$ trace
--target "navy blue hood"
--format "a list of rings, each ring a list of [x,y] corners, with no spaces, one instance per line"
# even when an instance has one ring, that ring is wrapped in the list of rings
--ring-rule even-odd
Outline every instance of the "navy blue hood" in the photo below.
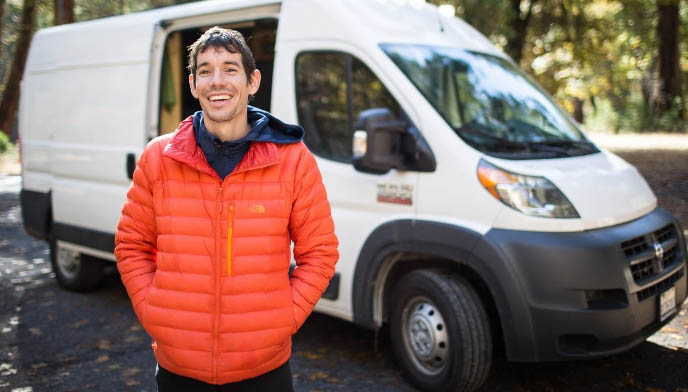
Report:
[[[248,105],[247,108],[247,121],[250,125],[251,129],[247,135],[237,141],[220,143],[233,143],[249,141],[270,142],[281,144],[287,144],[299,142],[303,139],[305,132],[301,126],[297,125],[287,124],[278,119],[268,112],[258,108]],[[207,132],[203,120],[203,111],[197,111],[193,117],[193,126],[198,140],[199,131],[203,131],[208,134],[208,137],[212,143],[218,138]]]
[[[299,142],[303,139],[305,132],[301,126],[288,124],[281,121],[268,112],[248,105],[247,120],[251,127],[249,133],[241,139],[234,141],[222,141],[207,131],[203,119],[203,111],[196,112],[193,117],[193,126],[197,142],[203,151],[208,162],[221,178],[226,177],[240,161],[248,150],[252,142],[270,142],[280,144],[287,144]]]
[[[251,130],[246,137],[251,136],[251,141],[270,142],[281,144],[286,144],[298,142],[302,140],[305,134],[304,129],[298,125],[287,124],[278,119],[268,112],[258,108],[248,105],[247,120],[251,126]]]

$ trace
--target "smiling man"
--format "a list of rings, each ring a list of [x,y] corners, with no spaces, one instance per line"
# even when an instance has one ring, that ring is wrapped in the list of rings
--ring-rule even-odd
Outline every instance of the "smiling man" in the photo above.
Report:
[[[173,134],[161,136],[150,142],[139,160],[116,233],[117,265],[137,316],[154,341],[153,346],[158,364],[156,379],[160,391],[293,391],[288,361],[291,353],[291,337],[303,324],[329,283],[338,257],[337,240],[324,187],[314,158],[302,142],[304,131],[300,126],[285,124],[267,112],[247,105],[259,87],[261,76],[244,38],[236,31],[212,27],[189,47],[189,83],[193,96],[199,100],[202,110],[182,122]],[[289,274],[292,241],[296,268]]]

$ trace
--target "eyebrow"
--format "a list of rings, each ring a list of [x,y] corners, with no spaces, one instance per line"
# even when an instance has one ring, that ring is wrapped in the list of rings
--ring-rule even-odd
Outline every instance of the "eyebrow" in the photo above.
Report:
[[[222,64],[227,65],[233,65],[238,67],[239,65],[239,63],[235,61],[226,61]],[[210,64],[207,62],[202,62],[196,67],[199,68],[200,68],[204,66],[208,66]]]

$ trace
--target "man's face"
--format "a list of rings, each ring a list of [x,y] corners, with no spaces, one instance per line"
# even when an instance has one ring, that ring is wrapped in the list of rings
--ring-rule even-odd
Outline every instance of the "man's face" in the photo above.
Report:
[[[249,81],[247,79],[240,52],[232,53],[221,47],[209,47],[205,51],[198,53],[196,74],[194,84],[194,75],[188,76],[192,95],[198,99],[206,119],[216,123],[231,122],[235,120],[245,120],[249,95],[257,92],[260,82],[260,74],[258,70],[254,71]]]

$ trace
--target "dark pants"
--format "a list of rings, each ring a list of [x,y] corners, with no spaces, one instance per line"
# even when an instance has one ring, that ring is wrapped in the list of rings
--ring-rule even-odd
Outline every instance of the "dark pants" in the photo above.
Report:
[[[243,380],[239,382],[220,385],[215,385],[178,375],[170,372],[159,366],[156,370],[156,380],[159,392],[257,392],[265,391],[276,392],[293,392],[292,378],[289,364],[289,360],[285,364],[269,372],[254,378]]]

